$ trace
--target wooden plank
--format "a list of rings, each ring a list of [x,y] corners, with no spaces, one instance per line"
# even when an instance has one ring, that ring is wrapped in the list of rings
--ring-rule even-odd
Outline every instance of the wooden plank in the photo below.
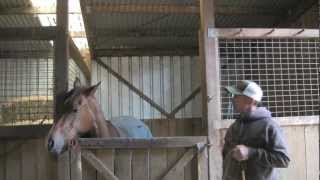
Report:
[[[240,39],[247,38],[317,38],[319,34],[319,30],[317,29],[301,29],[295,28],[297,29],[291,28],[293,29],[281,28],[215,28],[209,29],[209,33],[208,35],[212,38],[229,38],[233,39],[242,38]]]
[[[46,154],[47,163],[46,165],[47,169],[47,173],[46,178],[49,180],[57,180],[58,178],[58,162],[57,157],[54,156],[47,151],[43,145],[45,142],[46,144],[46,139],[43,139],[41,143],[39,144],[45,149],[44,153]],[[40,165],[42,164],[37,164]]]
[[[190,37],[188,38],[197,36],[197,33],[198,29],[196,28],[188,28],[188,31],[185,30],[185,28],[174,27],[176,28],[168,27],[159,29],[144,27],[139,27],[132,29],[126,29],[122,30],[118,29],[116,30],[108,28],[103,27],[101,28],[96,28],[95,31],[95,35],[99,37],[108,38],[135,38],[140,37],[138,38],[163,37],[163,38],[170,37],[177,37],[175,38],[183,37],[185,38]]]
[[[117,179],[126,180],[131,180],[132,178],[132,152],[131,150],[123,149],[118,149],[117,151],[116,149],[115,166],[115,175],[119,178]]]
[[[162,177],[165,172],[167,168],[167,150],[162,148],[151,148],[150,153],[150,180],[158,180]],[[168,130],[166,124],[167,126],[167,121],[163,120],[158,120],[156,121],[158,122],[154,123],[154,119],[152,122],[152,132],[153,132],[155,136],[163,137],[168,135]]]
[[[110,171],[114,173],[115,165],[115,150],[113,149],[107,149],[105,150],[97,150],[96,153],[97,158],[100,159],[103,164],[109,169],[110,169]],[[97,180],[105,180],[103,176],[99,174],[97,176]]]
[[[91,64],[89,60],[85,61],[85,60],[80,52],[78,48],[75,44],[71,37],[69,36],[68,40],[69,40],[69,51],[70,56],[74,61],[83,73],[87,81],[87,84],[90,84],[91,80]]]
[[[22,163],[21,170],[21,176],[22,180],[26,180],[35,179],[37,178],[37,171],[41,170],[39,169],[37,169],[37,165],[36,152],[34,148],[38,145],[37,144],[36,140],[26,140],[22,146],[21,150],[22,154],[22,158],[21,163]]]
[[[149,163],[150,165],[149,156],[149,151],[144,149],[139,149],[137,150],[133,150],[132,159],[132,180],[148,180],[149,178],[149,174],[150,168]]]
[[[21,170],[22,172],[21,165],[21,148],[22,142],[20,141],[8,141],[6,145],[6,173],[5,171],[6,176],[5,179],[8,180],[21,180]]]
[[[210,29],[214,29],[215,25],[215,21],[214,0],[200,0],[200,15],[201,23],[199,34],[200,57],[200,61],[202,64],[202,80],[203,86],[202,87],[203,116],[202,116],[207,124],[207,134],[209,143],[213,145],[208,147],[208,158],[209,162],[208,165],[209,175],[209,179],[222,179],[222,156],[219,147],[220,140],[219,135],[220,135],[219,130],[221,119],[221,107],[220,84],[216,82],[220,82],[220,72],[219,70],[220,66],[219,61],[218,38],[210,36]]]
[[[102,175],[107,179],[114,180],[118,180],[120,179],[116,177],[112,171],[105,166],[103,162],[96,157],[92,152],[85,150],[83,150],[82,153],[82,157],[91,165]]]
[[[55,49],[54,72],[54,81],[55,87],[54,85],[55,103],[55,110],[54,119],[56,122],[63,111],[61,104],[64,103],[63,95],[68,91],[68,67],[69,51],[68,28],[68,0],[57,0],[57,31],[58,31],[55,42],[55,46],[54,51]]]
[[[70,155],[69,151],[66,152],[58,156],[57,161],[57,172],[58,176],[57,174],[59,180],[70,180]]]
[[[172,175],[173,176],[178,172],[184,171],[184,167],[191,161],[196,154],[194,149],[192,148],[190,148],[170,169],[162,178],[164,180],[166,180],[173,179]]]
[[[289,168],[281,169],[280,170],[280,180],[293,179],[306,179],[306,151],[305,143],[306,143],[304,127],[298,127],[294,126],[296,127],[285,127],[284,130],[284,134],[288,144],[289,155],[290,159],[290,163]]]
[[[51,168],[53,167],[53,164],[48,164],[50,163],[49,161],[50,155],[45,147],[46,139],[47,138],[39,138],[34,141],[36,141],[36,145],[32,148],[36,148],[35,152],[36,162],[36,166],[37,172],[36,176],[38,180],[45,179],[51,180],[56,179],[56,174],[55,172],[55,176],[50,176],[49,171],[51,171],[55,168]]]
[[[107,70],[115,77],[120,81],[127,86],[133,91],[136,93],[143,99],[148,103],[158,110],[160,112],[168,117],[169,115],[169,113],[164,110],[163,109],[163,108],[156,103],[146,95],[137,88],[130,83],[130,82],[125,79],[111,68],[99,59],[97,59],[98,64],[105,68]]]
[[[1,140],[0,143],[0,179],[6,179],[6,154],[5,155],[6,149],[6,142],[5,140]]]
[[[3,41],[13,41],[32,40],[55,40],[57,32],[57,29],[58,28],[49,26],[50,27],[27,27],[29,28],[23,27],[16,27],[0,28],[0,40]]]
[[[95,52],[97,57],[102,57],[115,56],[119,57],[128,56],[165,56],[184,55],[189,55],[194,56],[192,55],[197,55],[198,53],[197,47],[192,47],[176,48],[172,47],[163,49],[159,48],[149,48],[146,47],[142,48],[133,48],[113,49],[96,49]]]
[[[91,6],[87,7],[86,12],[89,13],[114,13],[112,12],[121,13],[163,13],[186,14],[198,14],[199,10],[197,6],[191,5],[171,4],[105,4],[107,5]]]
[[[71,151],[70,156],[70,173],[71,177],[70,175],[71,180],[82,180],[82,164],[81,155],[81,151]]]
[[[68,28],[68,0],[57,0],[56,10],[57,12],[56,16],[57,20],[57,33],[55,42],[54,47],[54,78],[54,97],[55,101],[54,108],[54,121],[57,121],[61,116],[64,110],[62,105],[64,101],[63,95],[68,91],[68,67],[69,51]],[[70,180],[70,173],[69,154],[68,152],[58,157],[57,169],[58,179],[61,180]]]
[[[166,4],[116,4],[98,5],[86,8],[88,13],[94,12],[105,13],[151,13],[172,14],[178,14],[195,15],[199,15],[199,5],[190,5],[172,4],[174,3]],[[270,17],[280,15],[280,14],[274,11],[264,8],[250,8],[223,6],[218,6],[217,9],[217,14],[227,16],[233,15],[242,16],[265,16]]]
[[[79,139],[79,142],[81,146],[81,148],[88,149],[93,149],[114,148],[172,148],[187,147],[191,147],[198,143],[206,142],[207,138],[203,136],[189,136],[185,137],[164,137],[148,139],[141,139],[119,138],[87,138],[89,139],[83,138]]]
[[[176,162],[181,157],[184,152],[184,150],[180,148],[179,149],[175,148],[168,148],[167,153],[168,159],[167,166],[169,167],[173,167]],[[168,120],[169,124],[169,136],[174,137],[181,136],[181,132],[178,132],[178,124],[177,119],[170,119]],[[185,179],[184,178],[184,173],[183,171],[179,171],[171,174],[172,179],[181,180]]]
[[[208,173],[208,157],[206,148],[204,149],[199,153],[198,152],[197,159],[197,175],[198,175],[197,179],[200,180],[209,180]]]
[[[306,157],[306,180],[315,180],[319,179],[319,164],[320,160],[319,155],[319,126],[306,126],[305,129],[305,133]]]
[[[91,166],[87,161],[83,160],[82,162],[83,180],[97,180],[98,177],[102,175],[99,174],[98,176],[98,174],[94,167]],[[103,179],[104,180],[104,176]]]

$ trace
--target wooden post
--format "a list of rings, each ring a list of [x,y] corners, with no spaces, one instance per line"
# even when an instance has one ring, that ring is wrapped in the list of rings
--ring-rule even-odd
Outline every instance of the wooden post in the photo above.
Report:
[[[208,149],[208,175],[210,180],[217,180],[222,178],[222,155],[221,151],[219,147],[220,136],[219,129],[221,121],[221,113],[220,90],[220,83],[219,60],[218,43],[218,39],[215,35],[215,21],[214,4],[214,0],[200,0],[200,8],[201,24],[199,34],[199,51],[202,70],[202,87],[203,115],[203,119],[205,123],[208,137],[208,141],[210,145],[207,149]]]
[[[57,32],[54,49],[55,53],[54,66],[54,97],[55,95],[54,102],[55,102],[54,107],[54,121],[56,121],[60,118],[63,108],[62,103],[63,105],[63,100],[62,96],[68,89],[68,57],[69,59],[68,50],[68,42],[69,44],[68,37],[68,0],[57,0],[57,15],[56,13],[57,19]],[[69,160],[70,156],[68,151],[62,155],[58,157],[58,166],[57,170],[58,176],[58,180],[70,180],[70,167]]]
[[[70,158],[70,168],[71,180],[82,180],[82,168],[81,151],[79,150],[75,150],[77,151],[71,151]]]
[[[54,97],[55,105],[55,112],[54,116],[55,122],[61,116],[62,108],[61,104],[63,103],[62,95],[68,90],[68,67],[69,51],[68,28],[68,0],[57,0],[57,33],[55,42],[55,46],[54,73],[54,89],[55,99]]]

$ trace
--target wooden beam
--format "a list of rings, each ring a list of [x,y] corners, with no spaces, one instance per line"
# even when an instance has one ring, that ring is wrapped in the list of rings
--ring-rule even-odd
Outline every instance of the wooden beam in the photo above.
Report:
[[[198,29],[189,29],[186,32],[186,28],[170,28],[164,29],[144,28],[138,28],[126,30],[113,29],[107,28],[98,28],[94,30],[94,35],[99,37],[108,38],[123,37],[121,38],[130,37],[197,37],[197,35]]]
[[[174,118],[175,114],[182,108],[191,100],[199,93],[201,92],[201,87],[199,87],[195,89],[186,99],[175,108],[174,109],[170,114],[171,117]]]
[[[185,56],[194,56],[198,55],[198,48],[194,47],[186,48],[170,48],[166,49],[152,48],[140,48],[120,49],[97,49],[96,48],[95,53],[97,57],[115,57],[134,56],[175,56],[173,55],[180,56],[178,55]]]
[[[25,59],[32,58],[36,59],[43,58],[53,58],[53,51],[47,50],[37,50],[27,51],[3,50],[0,49],[0,59]]]
[[[183,173],[184,168],[197,154],[193,148],[189,148],[187,152],[185,152],[183,156],[172,166],[169,170],[161,179],[162,180],[170,180],[172,179],[172,175],[174,175],[178,172],[182,171]]]
[[[182,14],[199,14],[199,10],[198,6],[191,5],[167,4],[107,4],[103,5],[89,6],[85,9],[87,13],[97,13],[106,12],[110,13],[114,12],[119,13],[164,13],[169,14],[167,13]]]
[[[207,140],[207,137],[201,136],[188,136],[184,137],[155,137],[151,139],[144,139],[122,138],[86,138],[88,139],[83,138],[79,139],[79,143],[82,149],[99,149],[112,148],[110,149],[117,148],[127,149],[154,148],[173,148],[192,147],[200,143],[202,143],[206,144]]]
[[[195,5],[190,5],[168,4],[117,4],[99,5],[101,4],[93,6],[87,6],[86,11],[90,13],[95,9],[99,9],[98,13],[99,12],[110,13],[116,12],[117,13],[163,13],[186,14],[199,14],[199,6]],[[220,6],[216,8],[216,14],[224,16],[249,16],[253,15],[270,17],[283,15],[283,13],[279,13],[279,10],[270,9],[266,8],[247,8],[249,7],[244,8],[240,7],[224,6]],[[44,14],[56,14],[56,7],[33,7],[27,6],[29,7],[22,7],[4,8],[0,9],[0,15],[21,15]],[[80,10],[75,10],[73,11],[69,11],[69,14],[81,14]]]
[[[294,6],[295,7],[289,8],[286,12],[286,13],[281,16],[280,17],[275,25],[275,26],[282,27],[286,27],[284,26],[290,27],[290,25],[296,21],[304,14],[314,6],[316,6],[318,2],[318,0],[303,0],[305,1],[301,1]]]
[[[208,36],[210,36],[210,38],[232,38],[230,39],[243,38],[318,38],[319,36],[319,30],[317,29],[313,29],[285,28],[217,28],[211,29],[209,29]]]
[[[69,51],[69,47],[68,24],[68,0],[57,0],[57,32],[54,49],[55,50],[54,71],[54,90],[55,98],[54,96],[55,102],[54,117],[54,121],[58,120],[62,114],[64,106],[61,105],[64,103],[63,95],[68,91],[68,67]]]
[[[68,18],[68,8],[69,0],[57,0],[56,3],[57,3],[56,8],[57,12],[56,16],[57,20],[57,33],[55,42],[54,47],[55,52],[54,61],[54,121],[56,122],[61,117],[64,110],[64,105],[63,107],[64,101],[64,95],[68,90],[68,65],[69,53]],[[58,161],[57,168],[58,180],[70,180],[70,158],[69,151],[65,158],[59,156]]]
[[[153,107],[163,114],[167,117],[169,118],[169,113],[167,112],[159,105],[147,96],[141,91],[130,83],[130,82],[125,79],[119,74],[112,69],[112,68],[107,65],[101,60],[98,58],[97,57],[96,61],[98,64],[104,68],[111,74],[124,84],[129,87],[129,89],[136,93],[137,95],[147,102]]]
[[[95,46],[93,33],[92,32],[90,28],[91,27],[90,24],[88,16],[88,13],[86,12],[87,2],[86,0],[80,0],[80,4],[82,15],[84,25],[87,38],[89,49],[90,56],[90,60],[96,59],[94,49]]]
[[[32,40],[55,40],[57,32],[57,31],[56,27],[30,27],[26,28],[22,27],[17,27],[13,28],[0,28],[0,41],[13,41]]]
[[[119,180],[109,168],[100,160],[91,152],[86,150],[82,150],[82,157],[91,165],[107,180]]]
[[[71,37],[69,37],[69,44],[70,56],[75,62],[76,63],[83,73],[86,79],[88,84],[90,84],[91,80],[91,71],[90,64],[87,64],[81,54],[79,50],[75,44]]]
[[[173,14],[184,14],[199,15],[200,13],[198,5],[193,5],[171,4],[107,4],[103,5],[99,4],[100,5],[87,6],[86,10],[87,13],[150,13]],[[279,11],[273,9],[261,8],[243,8],[228,6],[219,6],[216,10],[216,15],[231,16],[229,15],[238,16],[249,16],[253,15],[262,16],[276,16],[280,15]]]
[[[219,50],[219,41],[217,37],[211,37],[210,30],[215,28],[215,10],[214,8],[215,0],[200,0],[200,9],[201,13],[200,18],[201,19],[199,35],[199,39],[201,70],[202,71],[201,76],[202,88],[203,114],[202,116],[206,123],[207,134],[209,143],[212,145],[208,147],[208,165],[209,163],[208,171],[210,180],[218,180],[222,179],[222,156],[220,150],[220,133],[219,129],[221,121],[220,77],[220,73]]]

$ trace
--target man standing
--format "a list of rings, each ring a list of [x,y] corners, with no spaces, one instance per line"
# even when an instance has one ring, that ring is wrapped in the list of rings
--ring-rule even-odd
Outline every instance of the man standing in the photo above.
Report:
[[[261,102],[263,94],[262,89],[254,82],[245,80],[240,82],[235,86],[229,86],[224,88],[233,95],[233,103],[235,110],[239,115],[235,122],[230,126],[225,137],[225,143],[223,149],[223,180],[276,180],[277,178],[276,168],[287,168],[290,160],[288,156],[287,149],[281,129],[277,123],[272,119],[271,112],[264,107],[257,107],[258,103]]]

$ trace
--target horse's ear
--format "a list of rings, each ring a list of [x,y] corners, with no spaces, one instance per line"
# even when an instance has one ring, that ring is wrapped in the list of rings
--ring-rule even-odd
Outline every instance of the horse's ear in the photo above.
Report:
[[[100,81],[98,84],[97,82],[97,84],[90,87],[85,90],[85,95],[87,96],[94,95],[96,91],[101,83]]]
[[[75,89],[76,88],[80,88],[81,86],[81,82],[79,78],[77,76],[76,78],[73,85]]]

